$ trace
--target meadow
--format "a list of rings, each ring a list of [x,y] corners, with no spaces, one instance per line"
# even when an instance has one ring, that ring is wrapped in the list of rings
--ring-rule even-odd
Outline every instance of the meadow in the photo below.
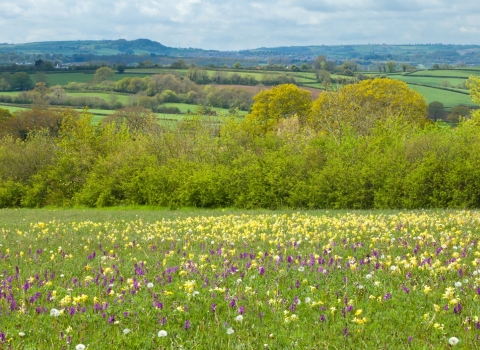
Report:
[[[0,349],[113,349],[171,349],[175,348],[202,349],[335,349],[344,348],[367,349],[478,349],[480,331],[479,224],[479,211],[309,211],[161,210],[116,209],[118,210],[51,209],[31,210],[0,209],[0,286]]]

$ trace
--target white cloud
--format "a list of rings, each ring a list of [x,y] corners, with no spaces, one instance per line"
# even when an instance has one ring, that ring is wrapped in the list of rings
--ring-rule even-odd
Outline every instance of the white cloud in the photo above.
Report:
[[[477,43],[480,29],[480,8],[474,1],[418,0],[298,0],[179,0],[175,1],[157,0],[118,0],[114,2],[103,0],[85,0],[81,1],[65,0],[2,0],[0,4],[0,42],[20,43],[30,41],[97,39],[126,39],[147,38],[158,41],[165,45],[177,47],[198,47],[208,49],[242,49],[262,47],[301,45],[381,43],[456,43],[460,44]]]

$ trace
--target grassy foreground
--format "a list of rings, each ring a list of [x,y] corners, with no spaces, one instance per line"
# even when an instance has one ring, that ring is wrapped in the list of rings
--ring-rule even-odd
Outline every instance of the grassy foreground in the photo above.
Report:
[[[159,210],[10,210],[0,210],[0,349],[84,349],[158,349],[165,348],[212,349],[337,349],[341,348],[384,349],[477,349],[480,335],[479,275],[480,249],[479,233],[480,211],[355,212],[337,211],[328,212],[192,210],[175,211]]]

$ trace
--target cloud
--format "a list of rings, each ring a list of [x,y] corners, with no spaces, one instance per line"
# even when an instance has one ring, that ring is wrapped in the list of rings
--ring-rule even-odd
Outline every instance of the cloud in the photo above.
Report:
[[[103,0],[85,0],[81,1],[63,0],[3,0],[0,4],[0,42],[19,43],[31,41],[75,40],[84,39],[150,38],[172,47],[198,47],[208,49],[233,50],[261,47],[304,45],[381,43],[456,43],[460,44],[477,43],[480,29],[480,7],[473,2],[458,2],[442,0],[269,0],[179,0],[175,1],[157,0],[118,0],[114,2]]]

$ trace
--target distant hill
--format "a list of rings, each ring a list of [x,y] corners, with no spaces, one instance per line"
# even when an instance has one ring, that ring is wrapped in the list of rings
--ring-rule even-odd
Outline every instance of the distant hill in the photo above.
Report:
[[[422,64],[428,67],[434,64],[447,65],[480,65],[480,45],[451,45],[447,44],[415,45],[387,45],[383,44],[361,45],[327,45],[262,48],[234,51],[205,50],[197,48],[176,48],[166,46],[158,42],[147,39],[141,39],[131,40],[120,39],[116,40],[90,40],[42,42],[18,44],[0,44],[0,64],[8,64],[14,61],[18,62],[18,57],[12,58],[12,54],[19,55],[30,61],[32,55],[68,62],[83,62],[94,60],[103,60],[110,62],[117,60],[121,55],[138,56],[163,57],[201,58],[202,62],[206,62],[231,64],[231,60],[248,60],[254,64],[266,63],[268,60],[287,63],[304,62],[311,62],[319,55],[325,55],[327,59],[339,61],[354,60],[363,65],[373,64],[390,60],[416,65]],[[131,62],[136,60],[129,59],[125,61]]]

